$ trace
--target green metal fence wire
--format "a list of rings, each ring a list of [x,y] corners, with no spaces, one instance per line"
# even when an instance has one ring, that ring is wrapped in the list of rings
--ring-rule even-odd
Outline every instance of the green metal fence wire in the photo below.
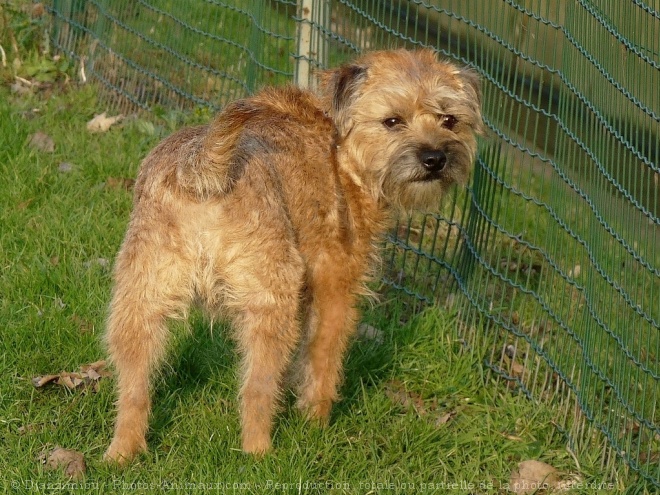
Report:
[[[53,43],[60,49],[79,61],[81,78],[95,79],[107,88],[111,103],[121,110],[138,108],[148,110],[202,107],[217,110],[227,102],[250,93],[263,84],[280,84],[292,80],[293,68],[289,54],[295,50],[295,2],[284,0],[265,2],[261,0],[203,0],[188,2],[164,0],[53,0],[49,7],[53,20]]]
[[[418,214],[398,225],[387,242],[383,279],[413,310],[448,305],[458,311],[466,342],[491,350],[486,363],[495,378],[535,400],[553,401],[558,407],[557,426],[565,432],[578,456],[583,447],[601,446],[604,472],[628,465],[649,484],[660,488],[660,95],[660,3],[656,0],[351,0],[189,0],[51,0],[53,43],[78,61],[80,79],[94,79],[104,87],[110,104],[122,111],[171,109],[220,108],[228,101],[250,93],[265,84],[282,84],[295,78],[300,85],[313,84],[313,69],[342,62],[360,51],[382,48],[427,46],[476,69],[483,78],[484,120],[490,135],[483,140],[471,184],[446,198],[440,215]]]

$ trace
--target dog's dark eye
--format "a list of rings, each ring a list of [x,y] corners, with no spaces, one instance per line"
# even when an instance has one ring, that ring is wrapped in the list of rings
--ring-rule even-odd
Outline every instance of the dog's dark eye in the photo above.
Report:
[[[454,130],[453,129],[458,122],[458,120],[452,115],[442,115],[440,118],[441,126],[446,129],[450,130]]]
[[[390,129],[394,128],[403,124],[403,120],[399,117],[391,117],[386,119],[382,122],[384,126]]]

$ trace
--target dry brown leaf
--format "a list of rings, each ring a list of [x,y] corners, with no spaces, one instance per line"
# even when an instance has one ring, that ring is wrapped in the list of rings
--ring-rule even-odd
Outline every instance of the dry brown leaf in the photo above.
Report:
[[[23,435],[39,431],[40,425],[36,424],[31,424],[25,425],[17,428],[17,432],[19,435]]]
[[[500,434],[505,438],[512,441],[521,442],[523,441],[523,438],[519,437],[520,436],[512,435],[504,432]]]
[[[440,426],[445,424],[447,423],[455,417],[457,413],[457,411],[450,411],[440,416],[436,419],[435,424],[436,426]]]
[[[572,268],[574,269],[569,270],[568,277],[572,278],[576,278],[580,276],[581,270],[581,266],[578,264],[577,264]]]
[[[521,377],[524,371],[524,366],[514,360],[512,360],[511,367],[511,371],[513,376],[519,378]]]
[[[34,423],[30,423],[17,427],[17,434],[22,435],[40,433],[48,430],[49,431],[55,430],[57,426],[57,420],[47,421]]]
[[[357,331],[357,336],[362,339],[372,341],[378,344],[383,344],[384,340],[383,332],[379,329],[370,325],[366,324],[360,324]]]
[[[38,18],[43,16],[45,12],[45,9],[43,3],[39,2],[32,5],[31,12],[31,16],[34,18]]]
[[[509,490],[518,494],[531,494],[543,489],[547,490],[552,489],[556,486],[559,481],[559,477],[555,468],[548,464],[540,461],[532,460],[526,460],[518,464],[518,469],[513,471],[510,477],[509,486]]]
[[[507,379],[506,384],[505,384],[508,389],[514,391],[519,391],[519,385],[517,381],[512,379]]]
[[[87,130],[92,133],[105,132],[113,125],[122,120],[124,116],[123,115],[119,115],[112,117],[107,117],[106,112],[102,112],[104,113],[97,115],[91,120],[87,124]]]
[[[94,325],[81,317],[75,314],[72,317],[73,322],[78,328],[81,333],[89,333],[94,331]]]
[[[39,376],[32,378],[32,382],[35,387],[38,388],[42,387],[47,384],[59,379],[60,375],[46,375],[42,376]]]
[[[649,463],[657,464],[660,460],[660,451],[654,451],[650,453],[650,455],[646,452],[640,452],[639,459],[641,463]]]
[[[75,170],[75,165],[74,165],[69,162],[61,162],[58,166],[58,171],[62,173],[69,173]]]
[[[20,96],[24,96],[30,94],[32,91],[31,86],[28,86],[24,84],[20,81],[18,81],[10,85],[11,92],[19,95]]]
[[[425,415],[427,412],[424,406],[424,402],[420,395],[414,392],[407,391],[403,382],[396,380],[391,380],[386,384],[385,393],[394,403],[407,409],[411,407],[415,409],[420,415]]]
[[[33,202],[35,198],[30,198],[18,204],[17,207],[18,210],[24,210]]]
[[[111,189],[123,189],[129,192],[133,188],[135,181],[134,179],[126,178],[120,178],[108,177],[106,180],[106,186]]]
[[[420,394],[413,392],[407,390],[404,383],[398,380],[389,380],[385,386],[385,394],[392,402],[405,409],[414,409],[417,414],[438,427],[442,426],[452,420],[460,411],[455,409],[450,411],[439,408],[436,398],[425,401]]]
[[[59,384],[64,386],[67,388],[72,390],[76,388],[76,386],[72,380],[70,375],[66,373],[61,373],[58,382]]]
[[[51,137],[42,131],[38,131],[37,133],[31,135],[28,145],[32,148],[45,152],[50,153],[54,152],[55,148],[55,144]]]
[[[88,269],[96,265],[100,266],[102,268],[106,268],[109,266],[110,262],[108,259],[104,258],[97,258],[85,262],[84,261],[83,266]]]
[[[86,470],[86,466],[83,455],[81,453],[71,449],[65,449],[60,447],[56,447],[46,454],[44,460],[46,470],[55,470],[63,468],[65,474],[71,478],[77,480],[83,478]]]
[[[88,377],[92,380],[99,380],[101,377],[102,376],[98,373],[97,373],[95,369],[91,368],[86,372]]]
[[[39,423],[31,423],[17,427],[17,433],[20,435],[33,434],[41,432],[47,429],[51,429],[51,430],[55,429],[55,422],[43,422]]]
[[[90,389],[94,392],[98,391],[99,387],[98,383],[102,378],[106,378],[113,375],[105,368],[106,362],[102,360],[93,363],[81,366],[81,372],[62,372],[57,375],[48,375],[33,377],[32,382],[37,389],[51,383],[65,387],[70,390],[83,389]]]

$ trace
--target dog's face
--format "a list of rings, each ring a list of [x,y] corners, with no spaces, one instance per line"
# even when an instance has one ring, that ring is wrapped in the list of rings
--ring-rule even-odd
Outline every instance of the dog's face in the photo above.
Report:
[[[406,208],[433,208],[439,205],[441,196],[449,185],[467,180],[477,149],[475,134],[481,131],[480,95],[478,77],[470,70],[437,60],[432,50],[412,51],[399,50],[370,53],[349,64],[324,74],[322,88],[327,107],[337,127],[339,145],[351,158],[351,164],[359,170],[352,170],[377,196],[390,204]]]

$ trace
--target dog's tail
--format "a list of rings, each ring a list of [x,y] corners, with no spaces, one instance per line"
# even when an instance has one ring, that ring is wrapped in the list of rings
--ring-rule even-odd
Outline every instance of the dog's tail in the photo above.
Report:
[[[205,133],[199,136],[191,145],[195,148],[177,168],[177,180],[179,185],[193,194],[200,199],[206,199],[215,195],[223,195],[231,191],[232,187],[243,171],[243,164],[240,156],[236,154],[237,145],[243,134],[247,122],[258,112],[258,108],[247,100],[239,100],[228,105],[206,129]]]

